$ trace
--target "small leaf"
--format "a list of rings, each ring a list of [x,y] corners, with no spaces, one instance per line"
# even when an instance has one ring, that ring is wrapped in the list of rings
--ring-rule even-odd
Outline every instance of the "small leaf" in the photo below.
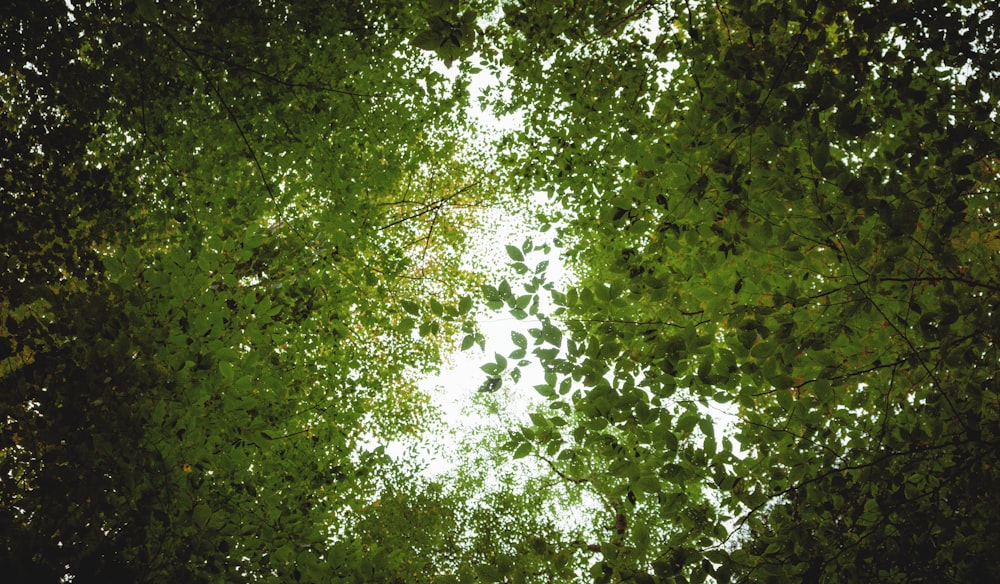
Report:
[[[780,389],[776,391],[776,395],[778,403],[781,408],[786,411],[791,411],[794,405],[793,398],[791,391],[784,389]]]
[[[124,273],[124,266],[121,261],[114,257],[108,256],[102,260],[106,271],[111,278],[116,278]]]
[[[192,515],[193,520],[196,526],[200,528],[204,528],[208,522],[211,516],[211,511],[207,504],[199,503],[194,509]]]
[[[502,576],[499,570],[495,566],[488,564],[481,564],[476,566],[476,574],[481,582],[498,582],[502,580]]]
[[[511,331],[511,339],[514,345],[519,348],[526,348],[527,344],[527,338],[522,333],[515,331]]]
[[[498,290],[494,287],[488,284],[481,284],[481,292],[484,299],[488,301],[500,301],[500,294]]]
[[[523,254],[520,249],[515,246],[511,245],[507,245],[506,248],[507,252],[511,259],[518,262],[523,262],[525,258]]]
[[[128,271],[132,272],[136,271],[139,266],[141,259],[138,252],[132,246],[124,253],[124,263]]]
[[[150,21],[156,21],[159,16],[159,9],[155,0],[136,0],[135,4],[137,13],[143,19]]]
[[[495,392],[501,385],[502,379],[501,381],[500,377],[492,376],[483,383],[478,390],[481,393]]]
[[[655,475],[646,474],[640,476],[634,485],[642,491],[648,493],[653,493],[659,491],[660,487],[659,481]]]
[[[532,449],[532,444],[525,442],[520,445],[515,451],[513,455],[513,459],[518,459],[523,458],[527,456],[531,453]]]
[[[544,323],[542,331],[542,339],[549,343],[558,347],[561,346],[562,340],[562,333],[560,329],[548,323]]]
[[[430,301],[431,312],[437,316],[442,316],[444,311],[442,304],[434,298],[431,298]]]
[[[428,51],[435,51],[443,45],[445,39],[439,32],[432,30],[425,30],[412,39],[411,42],[417,48]]]

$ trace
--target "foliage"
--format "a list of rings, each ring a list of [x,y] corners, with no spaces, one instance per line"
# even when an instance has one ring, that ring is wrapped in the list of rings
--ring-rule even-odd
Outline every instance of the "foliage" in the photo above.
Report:
[[[605,486],[628,513],[630,529],[665,530],[662,540],[613,541],[602,551],[597,581],[912,581],[924,579],[965,581],[996,573],[996,499],[984,485],[996,485],[1000,411],[997,386],[998,272],[995,165],[1000,144],[995,110],[998,76],[990,56],[998,43],[993,12],[975,4],[744,2],[723,3],[509,3],[502,23],[490,31],[502,48],[495,65],[512,68],[512,100],[500,106],[526,110],[522,143],[507,150],[513,185],[549,191],[565,212],[560,238],[577,281],[564,290],[538,280],[557,306],[533,332],[533,354],[548,372],[540,391],[551,407],[508,445],[516,453],[542,451],[568,479],[599,458],[613,479]],[[716,410],[732,415],[732,438],[719,435]],[[716,506],[690,495],[694,483]]]
[[[407,582],[417,579],[445,583],[495,581],[573,581],[579,573],[582,558],[578,553],[578,544],[563,541],[569,531],[565,525],[559,526],[546,509],[552,505],[551,489],[532,488],[538,481],[524,481],[521,469],[500,461],[494,466],[473,465],[479,472],[452,471],[432,479],[421,478],[415,467],[400,466],[384,477],[387,483],[379,498],[361,512],[361,518],[351,533],[354,544],[376,555],[371,561],[376,570],[375,581]],[[529,488],[511,488],[515,483]],[[482,468],[493,468],[491,472],[483,473]]]
[[[996,12],[977,2],[668,1],[352,2],[7,2],[0,11],[2,146],[0,150],[0,566],[13,581],[602,582],[966,581],[996,579],[1000,405],[997,364],[1000,227],[996,218],[998,153]],[[389,457],[385,445],[415,440],[436,418],[416,382],[455,348],[487,348],[475,323],[478,301],[531,327],[511,334],[514,350],[493,353],[478,400],[495,404],[538,364],[540,405],[522,423],[469,436],[460,468],[428,479],[415,457]],[[492,241],[521,280],[468,270],[469,235],[488,207],[523,208],[539,191],[549,196],[537,234],[521,243]],[[467,116],[470,76],[482,66],[507,83],[483,98],[497,115],[517,114],[521,127],[484,150]],[[561,252],[569,277],[549,274],[550,245]]]
[[[459,328],[470,329],[472,276],[459,266],[474,208],[489,196],[485,170],[473,155],[456,152],[455,139],[463,133],[464,80],[448,81],[405,43],[424,16],[406,3],[170,3],[6,3],[2,15],[3,78],[2,381],[0,560],[12,581],[169,581],[318,581],[334,567],[346,578],[366,577],[340,544],[330,547],[333,518],[367,501],[370,477],[389,461],[377,445],[422,426],[429,406],[415,386],[417,376],[434,368]]]

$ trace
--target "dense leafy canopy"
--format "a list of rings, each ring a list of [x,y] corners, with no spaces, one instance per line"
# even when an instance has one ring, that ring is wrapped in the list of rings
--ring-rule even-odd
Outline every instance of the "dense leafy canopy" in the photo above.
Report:
[[[401,5],[341,3],[174,3],[160,11],[152,1],[130,6],[6,3],[3,16],[3,313],[3,553],[6,574],[32,581],[54,580],[66,573],[100,582],[117,576],[140,581],[232,579],[323,580],[323,574],[360,571],[348,539],[328,546],[336,520],[376,498],[368,479],[385,459],[378,446],[398,434],[416,432],[426,415],[426,399],[416,392],[417,375],[434,365],[470,312],[473,278],[459,267],[470,209],[486,198],[484,169],[454,141],[462,126],[462,86],[448,82],[405,42],[419,19]]]
[[[0,141],[0,567],[14,581],[600,582],[987,581],[999,579],[1000,387],[996,331],[1000,331],[1000,224],[997,219],[999,15],[981,2],[672,1],[632,2],[220,2],[8,2],[0,10]],[[496,413],[527,367],[540,366],[537,409],[461,436],[459,468],[428,477],[418,455],[390,457],[385,445],[418,443],[424,429],[442,427],[416,382],[455,348],[485,348],[475,318],[480,304],[528,325],[484,369],[480,407]],[[540,191],[550,200],[529,240],[488,242],[511,260],[507,276],[466,261],[483,208],[520,211]],[[491,143],[467,120],[470,75],[481,68],[505,80],[482,100],[497,115],[516,114],[521,126]],[[553,246],[569,271],[564,279],[547,273]]]
[[[999,427],[996,331],[1000,330],[996,167],[998,150],[996,16],[974,4],[770,2],[624,3],[602,13],[569,2],[545,14],[526,5],[505,8],[502,63],[514,69],[511,106],[526,110],[525,146],[509,152],[526,188],[546,189],[564,208],[566,255],[579,279],[565,290],[551,289],[556,308],[536,331],[537,356],[550,374],[541,391],[552,407],[523,438],[569,476],[584,477],[615,511],[627,510],[628,528],[594,567],[597,580],[907,581],[997,578],[996,494]],[[713,409],[732,415],[736,444],[712,427]],[[716,505],[691,496],[693,483]]]

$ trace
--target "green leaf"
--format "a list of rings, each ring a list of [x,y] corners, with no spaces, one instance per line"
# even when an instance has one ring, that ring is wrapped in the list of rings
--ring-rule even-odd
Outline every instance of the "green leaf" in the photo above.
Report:
[[[424,30],[416,35],[411,41],[414,46],[420,49],[428,51],[437,51],[444,43],[445,39],[439,31],[433,30]]]
[[[546,322],[541,330],[540,338],[544,341],[549,343],[558,347],[562,345],[562,331],[558,328]]]
[[[490,564],[480,564],[476,566],[476,573],[480,582],[498,582],[502,580],[502,575],[496,567]]]
[[[235,371],[234,366],[231,362],[223,361],[219,363],[219,369],[220,373],[225,380],[232,380],[234,377],[234,373]]]
[[[501,295],[498,289],[488,284],[481,284],[481,291],[484,299],[490,302],[498,301],[502,300]]]
[[[515,246],[511,245],[507,245],[506,248],[507,253],[512,260],[519,262],[523,262],[525,258],[523,254],[520,249]]]
[[[192,515],[192,519],[196,527],[203,530],[207,525],[212,515],[210,507],[204,503],[199,503],[194,508]]]
[[[102,261],[106,271],[107,271],[109,276],[114,280],[121,276],[125,272],[125,267],[123,263],[115,257],[111,256],[106,256]]]
[[[124,254],[124,264],[127,271],[132,273],[137,272],[141,261],[138,251],[133,247],[129,247]]]
[[[548,398],[552,398],[556,397],[556,393],[554,389],[551,385],[545,384],[534,385],[534,389],[541,395]]]
[[[482,384],[478,390],[481,393],[495,392],[499,389],[502,384],[502,380],[496,376],[491,376]]]
[[[434,315],[439,317],[443,316],[444,310],[443,306],[436,298],[430,298],[430,305],[431,311]]]
[[[791,392],[787,389],[780,389],[775,391],[778,403],[783,410],[790,411],[794,406],[794,401]]]
[[[138,15],[145,20],[153,22],[157,20],[160,14],[160,11],[155,0],[136,0],[135,4]]]

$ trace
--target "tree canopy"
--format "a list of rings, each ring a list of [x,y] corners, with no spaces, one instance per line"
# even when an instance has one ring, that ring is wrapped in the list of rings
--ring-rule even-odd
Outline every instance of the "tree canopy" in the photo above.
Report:
[[[11,581],[384,582],[966,582],[1000,580],[1000,453],[1000,264],[997,12],[982,2],[666,1],[181,2],[14,2],[0,7],[0,292],[0,568]],[[391,456],[387,444],[413,444],[447,427],[418,382],[457,350],[485,352],[480,393],[468,396],[486,415],[511,408],[508,392],[537,394],[537,405],[447,438],[459,444],[457,467],[429,476],[418,452]],[[494,138],[470,116],[475,78],[499,79],[477,101],[495,116],[514,115],[518,126]],[[526,327],[509,333],[513,351],[490,347],[477,321],[497,313]],[[496,211],[523,225],[529,239],[478,241],[481,226]],[[478,265],[469,256],[484,246],[504,252],[508,266]],[[555,274],[550,255],[558,254],[567,274]]]

